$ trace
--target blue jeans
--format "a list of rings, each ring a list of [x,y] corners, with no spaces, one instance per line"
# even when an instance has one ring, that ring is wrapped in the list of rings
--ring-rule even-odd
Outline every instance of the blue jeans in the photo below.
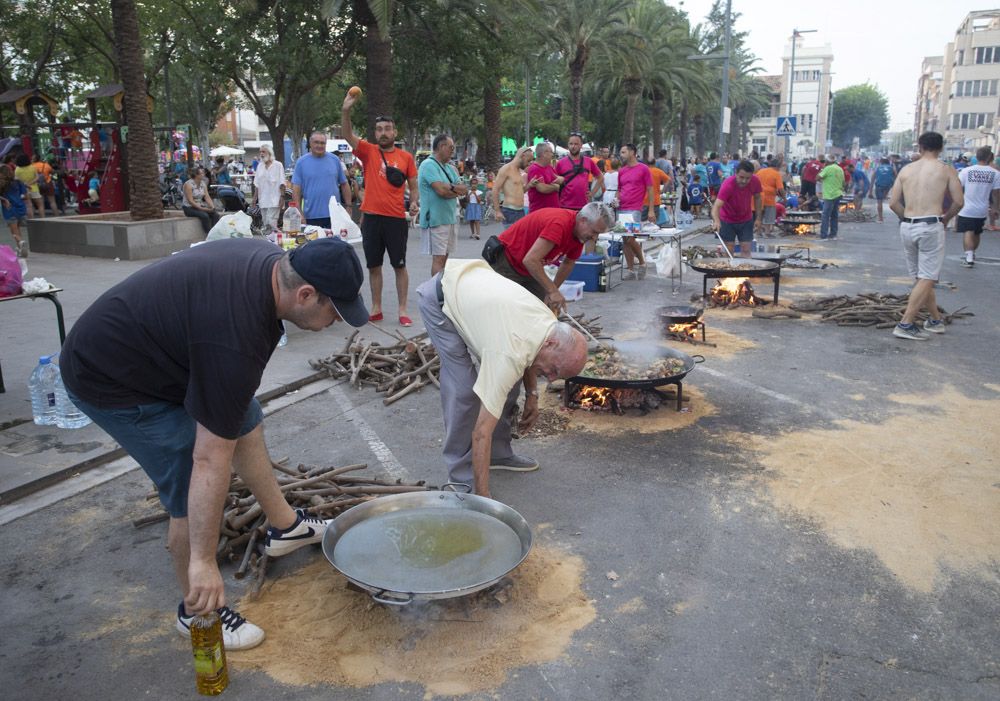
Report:
[[[172,518],[183,518],[187,516],[188,491],[193,465],[193,452],[196,430],[196,422],[181,405],[161,401],[124,408],[102,409],[82,400],[68,392],[69,397],[76,406],[122,446],[142,468],[158,488],[160,501]],[[251,432],[264,418],[258,400],[252,399],[239,432],[241,437]]]
[[[829,200],[824,199],[822,202],[822,208],[821,231],[820,238],[836,237],[838,232],[840,198]]]

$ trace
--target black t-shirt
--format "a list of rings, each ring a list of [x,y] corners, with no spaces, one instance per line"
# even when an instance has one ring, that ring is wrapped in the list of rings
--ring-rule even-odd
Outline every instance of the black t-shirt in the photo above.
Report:
[[[236,439],[246,411],[260,383],[264,368],[284,330],[276,315],[272,281],[273,266],[283,253],[272,244],[260,240],[230,239],[206,243],[145,267],[103,294],[75,323],[61,351],[60,365],[65,384],[78,397],[101,408],[120,408],[158,401],[181,404],[194,419],[215,434],[228,439]]]

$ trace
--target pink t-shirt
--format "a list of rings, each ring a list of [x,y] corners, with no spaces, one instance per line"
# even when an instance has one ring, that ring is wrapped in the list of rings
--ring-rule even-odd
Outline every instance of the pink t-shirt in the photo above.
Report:
[[[744,187],[738,186],[735,175],[728,177],[723,183],[717,197],[724,202],[720,212],[720,220],[727,223],[743,223],[753,219],[753,199],[754,195],[762,192],[762,184],[756,175],[752,175],[749,183]]]
[[[527,192],[529,207],[529,213],[548,207],[560,207],[558,190],[548,193],[542,193],[531,187]],[[541,183],[551,184],[557,176],[554,168],[550,165],[544,167],[534,162],[527,168],[525,179],[525,185],[536,177]]]
[[[563,208],[580,209],[590,201],[590,177],[599,177],[600,171],[591,158],[581,155],[579,160],[575,163],[567,156],[560,159],[555,168],[557,174],[564,178],[564,186],[560,193],[560,204]],[[578,175],[573,174],[579,169]]]
[[[619,169],[618,182],[619,211],[641,210],[647,193],[647,188],[652,187],[652,176],[648,166],[640,162],[633,166],[623,166]]]

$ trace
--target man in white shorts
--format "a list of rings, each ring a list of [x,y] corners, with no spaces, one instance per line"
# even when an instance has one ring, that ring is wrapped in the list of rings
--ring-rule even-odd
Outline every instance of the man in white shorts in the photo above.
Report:
[[[945,332],[944,322],[938,309],[934,289],[944,258],[945,227],[964,205],[964,197],[956,171],[950,166],[939,161],[938,157],[943,148],[943,137],[937,132],[926,132],[918,138],[920,158],[900,171],[890,193],[890,208],[900,219],[900,233],[909,272],[915,279],[903,317],[893,330],[893,336],[910,340],[928,340],[927,332],[940,334]],[[924,322],[923,331],[914,323],[919,312],[925,307],[931,317]],[[947,193],[951,199],[951,205],[947,211],[942,213],[942,204]]]
[[[980,237],[990,210],[1000,208],[1000,172],[990,166],[995,156],[989,147],[983,146],[976,151],[977,165],[964,168],[960,171],[958,176],[965,193],[965,203],[956,219],[956,231],[963,235],[965,256],[962,265],[968,268],[974,267],[975,252],[980,242]]]
[[[418,187],[422,205],[419,217],[419,225],[423,230],[423,252],[432,255],[432,276],[443,270],[450,254],[454,252],[457,241],[457,199],[468,192],[468,188],[462,181],[456,169],[449,164],[455,148],[453,139],[444,133],[435,137],[432,143],[433,154],[422,162],[418,170]]]

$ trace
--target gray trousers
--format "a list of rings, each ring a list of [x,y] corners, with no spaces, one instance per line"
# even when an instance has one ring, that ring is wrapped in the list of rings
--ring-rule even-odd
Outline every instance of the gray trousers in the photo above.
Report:
[[[477,374],[470,352],[451,320],[445,316],[437,296],[437,283],[440,273],[417,287],[418,304],[423,322],[441,360],[440,389],[445,430],[443,453],[449,481],[473,485],[472,458],[472,435],[482,404],[473,390]],[[492,438],[492,459],[505,459],[513,455],[511,444],[511,413],[520,393],[521,385],[519,380],[510,391]]]

